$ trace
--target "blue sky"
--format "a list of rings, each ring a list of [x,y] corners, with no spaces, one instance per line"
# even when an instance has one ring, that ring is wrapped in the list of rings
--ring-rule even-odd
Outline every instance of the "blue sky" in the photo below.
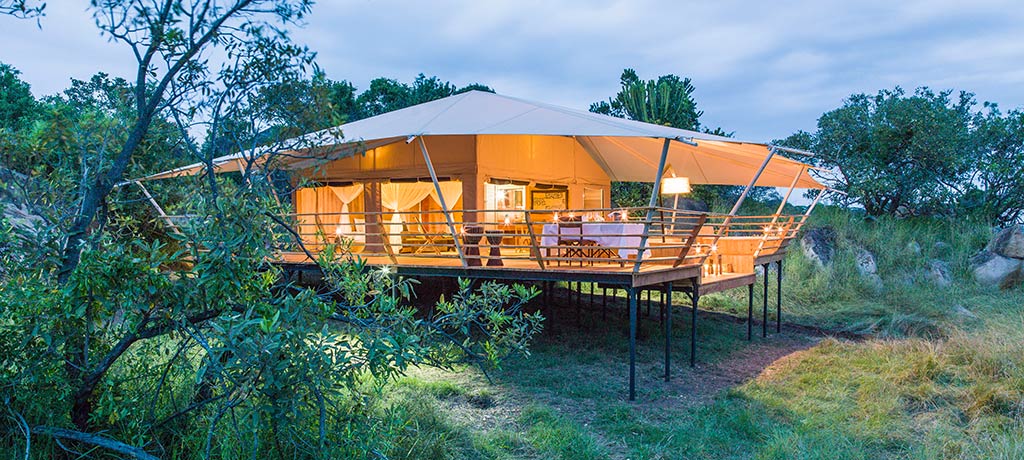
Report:
[[[686,2],[646,0],[618,1],[462,1],[406,2],[391,0],[320,0],[304,28],[295,31],[295,39],[318,52],[320,65],[332,79],[347,79],[363,89],[373,77],[384,76],[410,82],[420,71],[459,84],[486,83],[504,94],[585,109],[590,103],[614,95],[622,68],[633,66],[644,79],[670,73],[693,78],[704,125],[720,126],[742,139],[765,140],[783,137],[799,129],[812,130],[820,113],[839,106],[847,95],[896,86],[964,89],[976,93],[979,101],[996,101],[1005,109],[1024,106],[1024,7],[1013,1],[874,1]],[[127,49],[98,35],[84,1],[50,0],[40,31],[34,22],[0,17],[0,60],[18,67],[37,95],[54,93],[68,86],[70,77],[85,79],[100,69],[119,76],[130,75],[133,59]]]

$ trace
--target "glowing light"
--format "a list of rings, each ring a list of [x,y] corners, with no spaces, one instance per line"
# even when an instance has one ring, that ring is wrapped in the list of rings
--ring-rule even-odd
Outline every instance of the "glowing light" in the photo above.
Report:
[[[662,194],[673,195],[691,193],[691,188],[689,178],[685,177],[671,177],[662,179],[661,187],[662,189]]]

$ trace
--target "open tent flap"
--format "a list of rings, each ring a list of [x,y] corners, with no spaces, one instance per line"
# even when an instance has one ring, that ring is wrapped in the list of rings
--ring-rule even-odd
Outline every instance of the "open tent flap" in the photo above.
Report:
[[[689,178],[692,184],[735,185],[748,185],[755,176],[769,153],[768,147],[761,144],[754,144],[699,140],[696,147],[682,142],[670,142],[666,163],[676,175]],[[655,176],[664,139],[647,138],[585,137],[577,139],[610,176],[613,181],[651,182]],[[800,171],[813,168],[801,162],[775,155],[770,161],[755,186],[790,187]],[[808,174],[802,174],[795,188],[820,189],[825,187]]]

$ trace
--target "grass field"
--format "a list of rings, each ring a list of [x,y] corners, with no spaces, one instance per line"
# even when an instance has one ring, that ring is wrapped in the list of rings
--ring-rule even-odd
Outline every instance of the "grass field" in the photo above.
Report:
[[[657,312],[641,321],[638,355],[638,401],[627,402],[628,360],[623,301],[620,297],[604,321],[599,312],[586,312],[577,320],[572,306],[554,307],[553,318],[528,357],[513,358],[489,380],[477,369],[415,370],[386,392],[389,404],[409,421],[389,455],[395,458],[720,458],[727,459],[1024,458],[1024,295],[1021,291],[991,292],[968,281],[966,259],[988,238],[984,231],[925,222],[889,221],[864,223],[846,213],[825,211],[814,222],[835,227],[840,235],[837,262],[828,270],[816,268],[795,250],[787,260],[785,310],[786,320],[843,334],[819,334],[808,328],[786,327],[781,334],[745,341],[746,290],[705,297],[701,303],[699,366],[687,368],[689,327],[687,306],[677,307],[673,333],[673,381],[663,382],[663,338]],[[881,288],[859,281],[849,249],[857,244],[875,252],[885,285]],[[939,288],[922,279],[919,270],[931,257],[947,261],[953,268],[956,281],[950,288]],[[681,294],[675,304],[686,305]]]

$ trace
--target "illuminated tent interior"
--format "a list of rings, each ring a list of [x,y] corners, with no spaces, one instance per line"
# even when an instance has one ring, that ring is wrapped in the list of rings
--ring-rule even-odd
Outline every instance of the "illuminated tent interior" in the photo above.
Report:
[[[278,158],[280,168],[294,171],[296,178],[308,179],[308,187],[300,188],[294,194],[295,211],[300,214],[424,211],[441,210],[438,194],[428,172],[428,155],[448,207],[454,214],[462,210],[532,209],[533,197],[549,198],[565,193],[564,207],[571,210],[608,208],[611,181],[655,182],[663,148],[667,145],[664,177],[680,175],[692,184],[749,185],[756,176],[756,186],[824,189],[808,172],[814,167],[773,153],[772,149],[801,153],[795,150],[601,115],[479,91],[471,91],[339,126],[342,139],[330,136],[327,131],[306,135],[310,139],[329,139],[312,150],[292,151]],[[344,216],[324,216],[319,225],[345,235],[359,225]],[[238,171],[247,152],[214,159],[217,172]],[[205,165],[196,164],[142,178],[148,180],[200,173]],[[436,222],[409,222],[399,213],[390,218],[394,231],[405,225],[435,226]],[[490,214],[481,217],[489,222],[502,216]],[[457,214],[457,220],[476,218]]]

